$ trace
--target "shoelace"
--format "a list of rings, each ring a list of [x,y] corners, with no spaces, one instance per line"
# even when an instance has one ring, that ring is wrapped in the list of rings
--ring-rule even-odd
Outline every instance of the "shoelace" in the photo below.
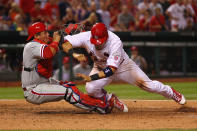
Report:
[[[115,103],[115,107],[121,110],[123,110],[124,107],[122,103],[116,98]]]
[[[177,92],[174,92],[173,95],[174,100],[178,102],[182,101],[181,100],[181,94]]]

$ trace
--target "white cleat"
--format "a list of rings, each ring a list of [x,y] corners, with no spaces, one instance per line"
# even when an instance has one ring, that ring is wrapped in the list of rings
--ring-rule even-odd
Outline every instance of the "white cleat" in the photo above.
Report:
[[[185,99],[184,95],[180,96],[182,97],[181,102],[180,100],[179,104],[184,105],[186,103],[186,99]]]
[[[172,88],[171,88],[173,92],[173,94],[172,99],[178,103],[182,105],[184,105],[186,103],[186,99],[185,99],[184,95],[183,95]]]
[[[114,107],[123,112],[128,112],[128,107],[122,102],[118,99],[118,97],[113,94],[112,97],[114,97]]]
[[[123,103],[124,108],[123,111],[124,112],[128,112],[128,107]]]

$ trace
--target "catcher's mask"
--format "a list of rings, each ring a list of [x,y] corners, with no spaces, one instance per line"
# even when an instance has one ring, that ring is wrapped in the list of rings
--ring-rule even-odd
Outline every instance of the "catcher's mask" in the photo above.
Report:
[[[94,24],[91,30],[91,35],[90,42],[95,45],[98,46],[103,44],[107,41],[108,37],[108,33],[107,28],[105,25],[106,24],[101,23],[97,23],[95,24]]]

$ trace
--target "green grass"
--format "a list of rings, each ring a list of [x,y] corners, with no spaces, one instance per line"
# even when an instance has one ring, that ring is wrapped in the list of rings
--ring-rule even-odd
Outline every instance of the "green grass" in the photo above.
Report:
[[[111,84],[104,88],[109,92],[114,93],[122,99],[140,99],[157,100],[161,100],[166,99],[162,96],[157,94],[147,92],[137,87],[132,86],[128,84]],[[164,83],[171,86],[182,93],[183,93],[186,98],[190,100],[197,100],[197,82],[185,82],[183,83]],[[0,89],[0,99],[24,99],[23,94],[21,87],[13,87],[11,88],[5,87],[1,88]],[[77,86],[80,90],[85,91],[85,85],[77,85]]]
[[[162,96],[157,94],[149,93],[137,87],[132,86],[128,84],[121,84],[115,85],[117,84],[110,84],[112,85],[108,85],[105,89],[109,92],[112,92],[119,96],[122,99],[144,99],[155,100],[159,100],[166,99]],[[177,90],[184,94],[187,99],[192,100],[197,100],[197,82],[186,82],[184,83],[164,83],[173,87]],[[3,87],[5,88],[0,88],[0,99],[24,99],[23,96],[23,92],[21,88],[22,87],[11,87],[13,88]],[[100,130],[85,130],[88,131],[197,131],[197,129],[162,129],[146,130],[148,129],[142,130],[107,130],[104,129]],[[86,131],[84,130],[0,130],[1,131]],[[85,85],[78,85],[76,86],[80,88],[80,90],[85,91]]]

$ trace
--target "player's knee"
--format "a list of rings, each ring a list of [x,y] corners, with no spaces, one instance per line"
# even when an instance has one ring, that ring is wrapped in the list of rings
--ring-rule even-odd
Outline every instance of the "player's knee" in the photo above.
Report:
[[[96,88],[96,86],[92,84],[87,83],[86,86],[86,90],[89,96],[90,95],[96,97],[100,94],[101,90],[100,88]]]
[[[27,96],[26,101],[32,104],[38,105],[42,104],[42,101],[32,100],[33,99],[28,99],[28,98]]]
[[[89,95],[93,95],[95,92],[95,88],[94,90],[95,86],[91,84],[86,84],[86,90]]]
[[[156,91],[156,87],[154,81],[150,80],[148,81],[142,81],[137,83],[137,86],[144,90],[152,92],[155,92]]]
[[[158,92],[157,86],[161,85],[160,84],[160,82],[156,81],[152,81],[152,80],[148,82],[146,82],[146,90],[150,91],[151,92]]]
[[[81,94],[78,89],[79,88],[73,87],[71,88],[67,88],[65,94],[64,99],[71,104],[75,104],[79,102],[80,100],[80,94]]]
[[[153,81],[152,82],[154,86],[153,85],[154,89],[153,87],[154,91],[154,92],[158,92],[159,94],[160,90],[162,93],[163,91],[159,89],[163,89],[161,88],[165,85],[164,84],[158,81],[155,80]]]

